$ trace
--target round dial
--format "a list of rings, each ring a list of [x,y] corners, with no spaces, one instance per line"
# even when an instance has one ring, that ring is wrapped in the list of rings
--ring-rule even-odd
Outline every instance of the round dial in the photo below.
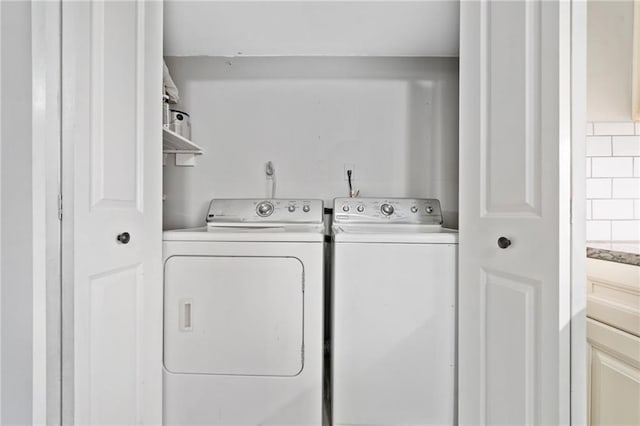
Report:
[[[289,205],[288,210],[290,212],[294,212],[296,209],[295,205]]]
[[[310,210],[310,206],[308,205],[304,205],[303,207],[303,211],[305,212],[309,212]]]
[[[433,212],[433,207],[429,206],[426,207],[426,212],[430,214]]]
[[[418,212],[418,208],[416,206],[412,206],[410,210],[411,210],[412,213],[416,213]]]
[[[390,204],[386,203],[381,206],[381,211],[385,216],[389,216],[393,214],[394,212],[394,207]]]
[[[257,214],[262,217],[266,217],[270,216],[273,212],[274,211],[274,207],[272,203],[267,201],[262,201],[264,202],[261,202],[257,205],[256,210]]]
[[[360,205],[357,207],[357,211],[361,213],[364,212],[364,206]]]
[[[342,209],[345,212],[349,212],[350,209],[348,205],[344,205]]]

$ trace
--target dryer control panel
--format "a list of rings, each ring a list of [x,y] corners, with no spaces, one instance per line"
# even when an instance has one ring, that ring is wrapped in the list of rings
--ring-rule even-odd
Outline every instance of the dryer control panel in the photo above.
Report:
[[[442,225],[443,219],[439,200],[433,199],[389,198],[335,198],[334,203],[334,210],[333,223],[384,223]]]
[[[225,224],[267,224],[271,223],[298,224],[316,224],[323,223],[324,215],[323,201],[308,199],[213,199],[210,203],[206,221],[208,225]]]

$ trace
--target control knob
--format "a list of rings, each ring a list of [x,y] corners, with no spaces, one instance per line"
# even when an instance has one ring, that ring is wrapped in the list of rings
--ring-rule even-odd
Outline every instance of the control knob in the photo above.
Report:
[[[342,208],[343,211],[345,212],[349,212],[350,209],[348,205],[344,205]]]
[[[410,210],[411,210],[412,213],[416,213],[418,212],[418,208],[416,206],[412,206]]]
[[[310,206],[308,205],[304,205],[303,208],[303,210],[305,213],[310,211]]]
[[[431,206],[427,206],[426,208],[426,212],[430,214],[433,212],[433,207]]]
[[[289,205],[288,207],[288,211],[292,213],[296,210],[296,209],[295,205]]]
[[[392,215],[394,212],[394,207],[390,204],[386,203],[381,206],[381,211],[383,215],[388,216]]]
[[[256,209],[257,214],[262,217],[266,217],[270,216],[273,212],[274,208],[273,204],[267,201],[264,201],[259,203]]]
[[[360,205],[357,207],[357,211],[360,213],[362,213],[364,210],[364,206]]]

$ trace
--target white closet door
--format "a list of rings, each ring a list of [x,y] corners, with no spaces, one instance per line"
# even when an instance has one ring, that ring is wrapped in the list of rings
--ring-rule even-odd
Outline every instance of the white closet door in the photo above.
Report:
[[[161,376],[162,333],[161,224],[161,148],[162,2],[134,1],[107,1],[63,2],[62,18],[63,120],[63,254],[65,361],[63,407],[65,424],[106,425],[160,424],[162,409]]]
[[[463,425],[556,425],[569,423],[570,381],[570,299],[569,251],[570,173],[570,47],[568,39],[570,2],[528,1],[461,1],[460,100],[460,172],[459,395],[459,422]],[[500,248],[497,241],[501,236],[510,241],[511,245],[506,248]]]

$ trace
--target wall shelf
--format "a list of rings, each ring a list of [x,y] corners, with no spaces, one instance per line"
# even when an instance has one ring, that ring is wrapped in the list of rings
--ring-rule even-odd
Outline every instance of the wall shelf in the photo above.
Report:
[[[175,163],[176,166],[195,166],[195,156],[205,153],[204,149],[193,142],[165,127],[163,127],[163,149],[164,157],[163,161],[166,162],[166,158],[167,154],[176,154]]]

